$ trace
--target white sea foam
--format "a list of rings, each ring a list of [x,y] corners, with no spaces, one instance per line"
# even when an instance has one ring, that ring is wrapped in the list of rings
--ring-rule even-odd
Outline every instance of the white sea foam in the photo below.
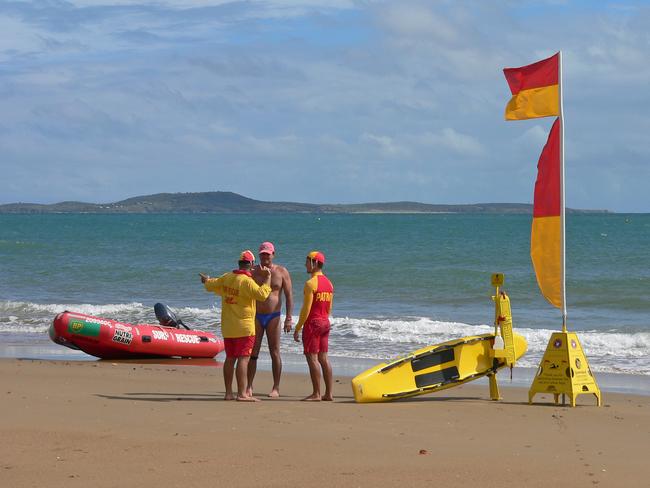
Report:
[[[338,351],[333,347],[333,354],[349,357],[362,357],[384,359],[405,353],[415,349],[465,336],[489,333],[494,330],[493,326],[485,324],[473,325],[461,323],[438,321],[422,317],[415,317],[403,319],[386,318],[370,319],[345,318],[334,318],[331,336],[333,344],[343,346]],[[579,332],[578,337],[592,367],[595,371],[614,372],[626,372],[640,374],[650,374],[650,333],[643,332],[629,333],[591,330]],[[525,328],[518,327],[515,331],[524,336],[528,343],[528,352],[520,361],[520,366],[537,367],[548,344],[551,334],[558,330]]]
[[[361,319],[344,317],[332,319],[333,329],[338,333],[364,340],[377,341],[384,341],[394,343],[413,343],[426,345],[431,343],[431,339],[435,338],[439,343],[460,336],[464,336],[482,334],[490,332],[494,327],[486,325],[470,325],[461,323],[437,321],[422,317],[414,317],[403,319],[386,318],[372,319]]]
[[[465,336],[489,333],[495,329],[490,325],[439,321],[424,317],[409,317],[399,318],[389,317],[367,318],[336,317],[332,321],[331,344],[331,354],[335,356],[384,360],[419,348]],[[56,314],[65,310],[69,310],[130,323],[156,323],[152,307],[136,302],[121,304],[42,304],[14,301],[0,301],[0,337],[11,335],[14,342],[22,337],[28,342],[36,335],[44,335]],[[650,332],[627,333],[619,331],[601,331],[591,330],[578,332],[578,337],[594,371],[621,372],[650,375]],[[537,368],[551,335],[558,330],[518,327],[516,331],[528,340],[528,352],[519,362],[520,366]],[[220,320],[220,309],[214,306],[209,308],[187,307],[174,308],[175,313],[190,327],[205,330],[215,330]],[[301,346],[291,340],[282,341],[282,351],[301,354]]]
[[[66,303],[44,304],[16,301],[0,301],[0,333],[25,334],[40,334],[46,332],[57,314],[67,310],[104,318],[108,318],[130,323],[156,323],[153,308],[137,302],[118,304],[74,304]],[[215,307],[207,309],[188,307],[173,309],[178,316],[189,326],[202,329],[214,326],[219,315],[219,309]]]
[[[114,304],[97,305],[89,304],[41,304],[29,302],[11,301],[0,301],[0,314],[4,314],[14,312],[22,315],[31,313],[38,314],[46,313],[51,314],[56,314],[66,310],[72,310],[91,315],[107,316],[116,314],[125,313],[141,310],[144,306],[140,303]]]
[[[204,309],[192,307],[188,307],[176,308],[173,309],[178,316],[184,320],[186,318],[198,321],[203,321],[216,322],[220,315],[220,309],[215,306],[210,308]]]

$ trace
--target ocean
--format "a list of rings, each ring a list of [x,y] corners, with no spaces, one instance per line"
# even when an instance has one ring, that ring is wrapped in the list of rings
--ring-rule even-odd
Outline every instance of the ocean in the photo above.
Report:
[[[276,243],[276,263],[286,266],[292,275],[295,301],[294,318],[298,318],[305,276],[304,257],[312,249],[322,250],[328,259],[325,270],[335,286],[334,318],[329,349],[334,362],[364,366],[439,342],[493,330],[491,272],[505,273],[505,288],[511,299],[515,329],[528,339],[529,350],[519,365],[536,369],[551,333],[561,329],[561,314],[539,294],[529,255],[530,215],[412,214],[368,214],[120,215],[56,214],[52,215],[0,215],[0,357],[93,359],[49,341],[47,330],[55,314],[67,309],[132,323],[155,322],[153,304],[160,301],[172,307],[185,323],[199,329],[218,331],[220,303],[216,296],[205,292],[198,277],[199,271],[215,276],[234,268],[241,249],[256,250],[262,240]],[[650,214],[569,214],[567,218],[567,276],[568,330],[577,331],[593,371],[650,376]],[[283,338],[282,352],[298,358],[302,349],[288,335]]]

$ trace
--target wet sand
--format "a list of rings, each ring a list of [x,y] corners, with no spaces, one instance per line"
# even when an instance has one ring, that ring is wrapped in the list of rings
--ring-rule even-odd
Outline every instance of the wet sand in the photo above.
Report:
[[[311,391],[308,375],[284,374],[281,399],[249,404],[223,401],[223,375],[220,368],[128,363],[0,359],[0,437],[0,487],[68,487],[317,486],[388,486],[426,484],[487,487],[520,486],[622,487],[647,486],[650,478],[650,397],[604,392],[603,407],[597,408],[593,397],[579,396],[577,409],[553,405],[549,396],[537,395],[538,405],[527,405],[527,389],[502,387],[503,402],[490,402],[486,386],[467,385],[436,394],[388,404],[357,405],[353,401],[348,378],[335,377],[336,402],[308,403],[297,401]],[[271,384],[269,372],[260,371],[255,382],[259,395],[263,400]]]

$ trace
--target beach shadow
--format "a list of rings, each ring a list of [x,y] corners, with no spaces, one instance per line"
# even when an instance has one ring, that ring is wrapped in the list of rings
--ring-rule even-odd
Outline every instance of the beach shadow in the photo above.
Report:
[[[147,402],[178,402],[182,401],[187,402],[197,401],[201,402],[206,401],[222,401],[225,394],[224,392],[201,394],[192,393],[142,392],[131,392],[117,395],[94,394],[94,396],[105,399],[114,400],[144,401]],[[296,402],[302,399],[302,396],[283,396],[273,399],[263,395],[255,395],[255,397],[264,402],[270,402],[274,403],[281,402]]]
[[[422,403],[431,402],[470,401],[486,401],[490,402],[490,400],[478,397],[464,397],[459,396],[455,397],[415,397],[399,399],[383,402],[371,402],[367,404],[380,405],[408,403]],[[338,403],[357,404],[352,397],[344,397],[351,399],[341,401]]]
[[[297,396],[281,396],[277,398],[271,398],[263,394],[259,395],[254,394],[253,396],[258,399],[264,402],[270,402],[274,403],[279,402],[294,402],[298,401],[303,397]]]
[[[472,401],[487,402],[492,403],[493,401],[486,398],[480,397],[465,396],[443,397],[432,397],[415,397],[398,400],[401,402],[439,402],[462,401]]]
[[[124,396],[115,395],[95,394],[94,396],[105,399],[114,400],[120,400],[154,402],[193,401],[191,402],[202,401],[213,401],[222,400],[224,394],[191,394],[183,393],[179,394],[167,393],[155,393],[149,392],[147,393],[125,393]]]
[[[192,366],[213,367],[222,368],[224,363],[213,358],[140,358],[138,359],[98,359],[97,362],[102,363],[135,364],[133,365],[153,365],[176,366]]]
[[[499,401],[494,403],[510,405],[520,405],[541,407],[574,409],[580,407],[592,407],[596,404],[581,403],[577,403],[575,407],[571,407],[570,403],[562,404],[563,403],[556,404],[551,400],[547,402],[538,401],[529,404],[527,401],[515,402],[517,401]]]
[[[165,396],[182,397],[184,396],[191,397],[199,395],[200,396],[213,396],[217,395],[212,393],[208,394],[182,393],[168,393],[146,392],[133,392],[131,393],[125,393],[122,395],[137,396],[144,396],[148,395]]]

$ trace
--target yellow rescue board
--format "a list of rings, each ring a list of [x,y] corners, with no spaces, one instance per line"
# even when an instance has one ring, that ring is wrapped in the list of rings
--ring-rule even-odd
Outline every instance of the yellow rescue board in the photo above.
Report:
[[[475,336],[470,336],[427,347],[378,365],[356,376],[352,381],[352,385],[355,401],[361,403],[389,401],[438,391],[471,381],[495,372],[506,365],[505,358],[495,358],[493,347],[495,337],[494,333]],[[517,360],[527,351],[527,342],[523,336],[513,333],[515,356]]]

